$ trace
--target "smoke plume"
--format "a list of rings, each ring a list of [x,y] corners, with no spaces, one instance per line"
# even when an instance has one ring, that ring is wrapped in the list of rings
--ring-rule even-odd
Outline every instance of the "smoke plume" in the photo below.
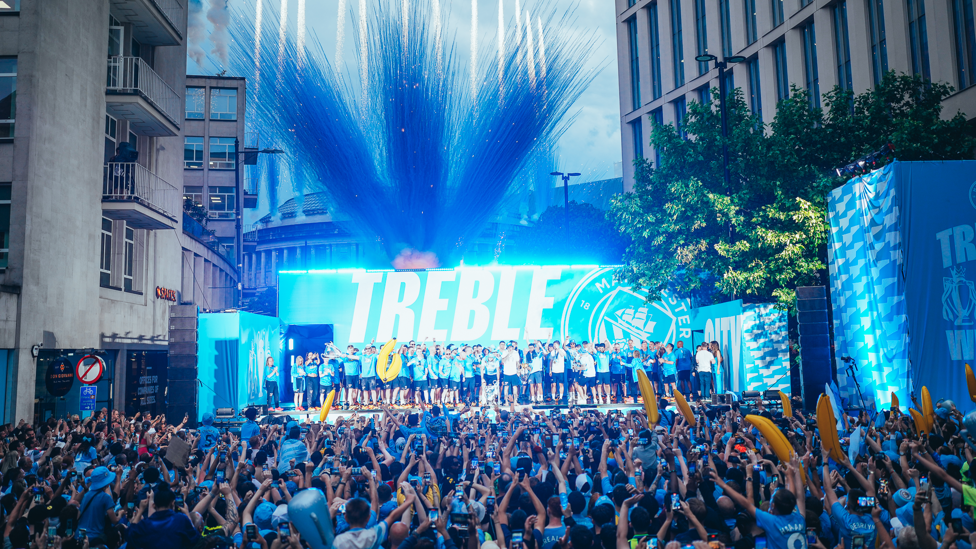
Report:
[[[202,45],[206,38],[206,24],[204,18],[204,11],[203,0],[189,0],[188,23],[187,33],[188,45],[187,54],[198,66],[202,66],[205,56],[205,52]]]
[[[229,31],[230,15],[228,8],[228,0],[211,0],[211,6],[207,13],[207,18],[213,26],[213,30],[210,37],[213,47],[211,53],[217,56],[222,66],[226,67],[228,62],[230,39]]]

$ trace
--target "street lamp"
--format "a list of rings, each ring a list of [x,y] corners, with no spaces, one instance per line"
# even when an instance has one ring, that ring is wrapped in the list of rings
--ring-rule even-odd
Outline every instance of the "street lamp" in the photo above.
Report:
[[[240,186],[239,178],[240,154],[254,154],[256,159],[256,154],[283,154],[284,150],[267,148],[257,151],[251,150],[240,151],[239,144],[239,139],[235,138],[234,148],[235,146],[235,169],[236,225],[235,230],[237,243],[236,250],[236,261],[239,273],[238,292],[238,309],[243,305],[243,251],[242,218],[243,213],[242,202],[242,190]]]
[[[720,92],[719,107],[721,119],[723,170],[724,181],[728,198],[731,199],[731,179],[729,169],[728,138],[728,116],[726,106],[727,91],[726,86],[725,71],[730,63],[741,63],[747,59],[743,56],[731,56],[720,61],[715,55],[709,54],[695,56],[695,61],[707,63],[714,61],[718,70],[718,75]],[[732,231],[731,221],[729,221],[729,231],[730,239],[733,238]]]
[[[549,175],[561,177],[564,183],[564,197],[565,205],[566,227],[568,230],[569,224],[569,196],[568,187],[571,176],[572,177],[580,176],[580,173],[568,173],[564,174],[561,172],[550,172],[552,173]]]

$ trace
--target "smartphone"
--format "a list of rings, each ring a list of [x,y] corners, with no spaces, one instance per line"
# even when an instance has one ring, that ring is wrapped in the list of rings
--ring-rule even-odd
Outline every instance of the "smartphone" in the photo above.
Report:
[[[182,509],[182,508],[184,504],[184,499],[182,495],[183,494],[180,494],[176,496],[175,500],[175,504],[177,509]]]
[[[286,538],[290,536],[290,525],[286,522],[282,522],[278,524],[279,532],[279,538]]]
[[[472,458],[471,460],[471,464],[472,468],[477,469],[479,465],[479,460],[476,458]]]
[[[256,525],[252,523],[248,523],[245,528],[248,539],[253,539],[257,537],[258,533]]]
[[[696,472],[696,465],[693,463],[689,463],[688,466],[689,473],[692,474]]]
[[[457,483],[455,490],[455,494],[459,495],[463,493],[464,491],[464,485],[459,483],[458,485]]]
[[[565,460],[567,457],[567,456],[566,452],[560,452],[559,456],[561,460]]]
[[[68,519],[65,524],[65,538],[69,538],[73,537],[75,533],[74,530],[74,519]]]
[[[360,475],[362,471],[362,468],[360,467],[353,467],[351,470],[351,474],[354,475]]]
[[[130,501],[128,502],[127,503],[127,509],[131,510],[134,509],[134,502]]]
[[[345,513],[346,506],[347,505],[344,504],[340,505],[339,510],[340,513],[343,514]]]
[[[888,481],[883,479],[879,481],[880,483],[880,488],[879,490],[882,495],[887,495],[889,490],[888,485]]]
[[[865,540],[864,536],[852,536],[852,549],[864,549],[865,545]]]
[[[652,549],[658,549],[659,545],[659,541],[656,537],[649,539],[648,547]]]
[[[573,440],[573,446],[578,448],[580,445],[580,440],[578,437],[574,437]]]
[[[761,466],[759,465],[754,465],[753,468],[754,471],[757,472],[761,471]]]
[[[486,506],[489,510],[494,508],[495,502],[495,497],[491,496],[490,496],[486,498]]]
[[[634,430],[632,429],[628,429],[628,436],[634,436]]]
[[[501,474],[501,470],[500,463],[494,463],[494,473],[497,474]]]
[[[428,514],[429,514],[429,517],[432,522],[436,522],[438,519],[439,513],[437,509],[431,509]]]
[[[523,534],[520,532],[512,532],[512,546],[511,544],[512,549],[520,549],[522,546],[523,538]]]
[[[767,545],[767,541],[765,535],[760,535],[755,537],[755,549],[766,549]],[[863,537],[862,539],[862,549],[863,549]]]
[[[681,506],[680,505],[680,496],[677,494],[671,494],[671,506],[672,510],[680,510]]]
[[[84,528],[79,528],[77,532],[77,536],[79,540],[84,540],[87,536],[87,530]]]
[[[958,534],[962,534],[963,532],[962,519],[951,519],[951,524],[953,531]]]
[[[431,475],[429,472],[425,472],[423,475],[423,479],[425,484],[429,484],[431,481]]]
[[[806,535],[807,533],[807,540],[808,546],[818,543],[818,539],[817,534],[815,529],[811,528],[807,528]]]
[[[863,509],[869,509],[875,507],[875,498],[868,496],[858,497],[858,506]]]
[[[486,459],[494,459],[495,455],[495,452],[491,450],[488,450],[486,453]]]
[[[48,540],[48,544],[49,544],[53,543],[54,539],[55,536],[56,538],[57,532],[57,527],[53,526],[48,526],[47,533]]]

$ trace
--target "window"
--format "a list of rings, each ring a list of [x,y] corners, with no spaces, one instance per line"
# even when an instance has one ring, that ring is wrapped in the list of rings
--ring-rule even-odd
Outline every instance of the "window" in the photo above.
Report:
[[[0,12],[15,12],[20,11],[20,4],[21,0],[0,0]]]
[[[811,108],[820,108],[819,72],[818,71],[815,27],[813,21],[802,27],[802,31],[804,54],[804,61],[806,84],[806,88],[810,94]]]
[[[100,287],[111,287],[111,270],[112,248],[112,235],[113,223],[111,219],[102,217],[101,226],[100,268]]]
[[[203,186],[185,186],[183,195],[184,203],[187,204],[187,203],[199,206],[203,205]]]
[[[218,253],[220,253],[224,256],[226,260],[232,264],[236,264],[235,237],[218,237],[217,240],[220,245],[220,249]]]
[[[678,129],[679,133],[683,139],[687,139],[687,133],[685,127],[685,119],[687,112],[687,104],[685,96],[681,96],[673,102],[674,109],[675,113],[676,127]]]
[[[750,106],[753,113],[762,121],[761,82],[759,68],[759,61],[758,57],[754,57],[747,61],[747,67],[749,79],[750,93]]]
[[[14,137],[14,123],[16,107],[16,88],[17,66],[17,58],[13,57],[7,57],[5,58],[0,58],[0,139],[10,139]]]
[[[771,0],[772,22],[774,28],[778,26],[784,22],[784,0]]]
[[[874,83],[878,85],[888,69],[884,12],[882,0],[867,0],[872,54]]]
[[[785,41],[781,41],[773,46],[774,60],[776,73],[777,95],[777,103],[789,97],[790,92],[787,63],[786,46]]]
[[[698,97],[698,102],[704,105],[710,102],[710,87],[707,85],[701,87],[696,90]]]
[[[800,7],[802,8],[810,4],[813,0],[800,0]]]
[[[124,232],[124,258],[123,289],[127,292],[134,292],[134,284],[135,242],[135,231],[130,227],[126,226]]]
[[[756,8],[756,0],[744,0],[746,29],[746,37],[749,45],[756,42],[758,38],[758,32]]]
[[[929,80],[931,76],[929,61],[926,24],[925,7],[924,0],[908,0],[908,8],[909,30],[913,74],[920,75]]]
[[[628,0],[628,7],[633,7],[636,3],[637,0]]]
[[[642,118],[640,117],[631,122],[630,124],[632,131],[634,160],[644,158],[643,149],[644,142],[643,135]]]
[[[237,120],[237,89],[232,89],[211,88],[210,93],[210,120],[228,120],[230,121]]]
[[[661,57],[658,10],[658,4],[654,3],[648,8],[649,24],[650,56],[653,100],[662,97],[661,71]]]
[[[730,4],[731,0],[719,0],[720,18],[720,25],[723,53],[723,57],[727,58],[733,56],[732,42]]]
[[[203,169],[204,145],[204,137],[185,137],[184,154],[184,167],[191,169]]]
[[[211,218],[233,218],[236,211],[236,206],[235,187],[231,186],[225,187],[209,187],[208,191],[209,197],[209,210]]]
[[[697,51],[696,55],[703,55],[708,53],[706,15],[705,0],[694,0],[695,9],[696,29],[696,45]],[[698,62],[698,71],[699,75],[703,75],[707,73],[709,69],[709,62]]]
[[[9,258],[9,251],[10,237],[9,239],[12,188],[10,183],[2,183],[0,186],[0,269],[7,269]]]
[[[663,117],[663,108],[660,107],[650,112],[650,119],[652,123],[652,129],[658,126],[662,126],[664,122]],[[660,166],[660,152],[656,147],[654,150],[654,166]]]
[[[233,156],[234,158],[234,138],[218,137],[211,137],[209,144],[209,169],[234,169]]]
[[[974,24],[973,0],[953,0],[953,17],[958,69],[959,89],[967,88],[976,84],[976,28]]]
[[[117,132],[118,128],[116,119],[106,114],[105,127],[105,137],[104,158],[104,162],[109,162],[116,152]]]
[[[186,87],[186,108],[185,119],[203,119],[205,115],[205,88],[201,87]]]
[[[833,6],[833,15],[835,29],[836,45],[838,64],[838,85],[843,89],[850,90],[853,88],[851,67],[850,44],[848,30],[848,25],[846,4],[845,0]]]
[[[730,94],[734,93],[735,87],[734,74],[734,70],[728,69],[724,72],[725,82],[726,98]]]
[[[681,14],[680,8],[681,6],[681,0],[670,0],[671,21],[673,60],[673,68],[675,87],[683,86],[685,82],[683,46]]]
[[[128,142],[132,150],[138,153],[138,137],[135,133],[130,131],[128,137]]]
[[[633,109],[637,109],[641,107],[639,57],[638,33],[636,16],[627,21],[629,35],[630,57],[630,67],[632,102]]]

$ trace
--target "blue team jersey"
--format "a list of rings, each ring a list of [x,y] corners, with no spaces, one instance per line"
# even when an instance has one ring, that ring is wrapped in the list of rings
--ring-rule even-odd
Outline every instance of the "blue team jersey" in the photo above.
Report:
[[[427,358],[428,374],[430,379],[436,380],[440,379],[439,370],[439,365],[438,365],[440,358],[433,354],[432,354]]]
[[[465,360],[460,358],[456,358],[451,360],[451,369],[450,380],[456,382],[460,382],[463,377],[465,366]]]
[[[306,369],[304,363],[300,364],[296,363],[293,367],[291,376],[292,380],[299,378],[305,377],[306,373]]]
[[[335,366],[333,360],[327,360],[320,364],[319,367],[320,385],[325,386],[333,385],[333,378],[335,374]]]
[[[440,379],[446,379],[450,380],[452,373],[452,359],[445,356],[443,356],[438,359],[437,365],[438,367],[438,375]]]
[[[371,355],[363,357],[362,362],[362,368],[361,377],[368,378],[376,377],[377,375],[376,369],[377,359],[377,355]]]
[[[619,375],[624,373],[624,365],[620,353],[612,353],[610,357],[609,365],[611,374]]]
[[[599,373],[610,373],[610,354],[605,352],[598,352],[596,356],[596,371]]]
[[[755,513],[757,524],[765,530],[768,549],[807,549],[806,534],[806,519],[796,511],[789,515],[774,515],[757,509]]]
[[[677,371],[684,371],[692,369],[693,359],[693,355],[689,349],[683,347],[675,349],[673,354],[675,358],[675,367]]]
[[[670,353],[666,353],[662,358],[662,362],[661,365],[662,369],[662,373],[666,376],[675,375],[676,369],[674,362],[675,360],[675,356],[674,352]]]
[[[830,507],[831,522],[835,530],[843,540],[845,547],[854,547],[853,540],[855,536],[862,537],[864,541],[862,547],[869,549],[875,547],[876,528],[871,515],[859,515],[851,513],[842,505],[837,501]]]
[[[415,356],[410,359],[409,364],[410,368],[412,371],[414,381],[423,381],[427,379],[426,360],[420,356]]]
[[[474,367],[475,361],[474,357],[471,355],[467,355],[464,360],[464,364],[463,369],[465,378],[475,378],[475,371]]]
[[[348,358],[344,359],[343,364],[345,375],[350,376],[356,376],[360,375],[361,367],[361,355],[354,355],[354,358]]]

